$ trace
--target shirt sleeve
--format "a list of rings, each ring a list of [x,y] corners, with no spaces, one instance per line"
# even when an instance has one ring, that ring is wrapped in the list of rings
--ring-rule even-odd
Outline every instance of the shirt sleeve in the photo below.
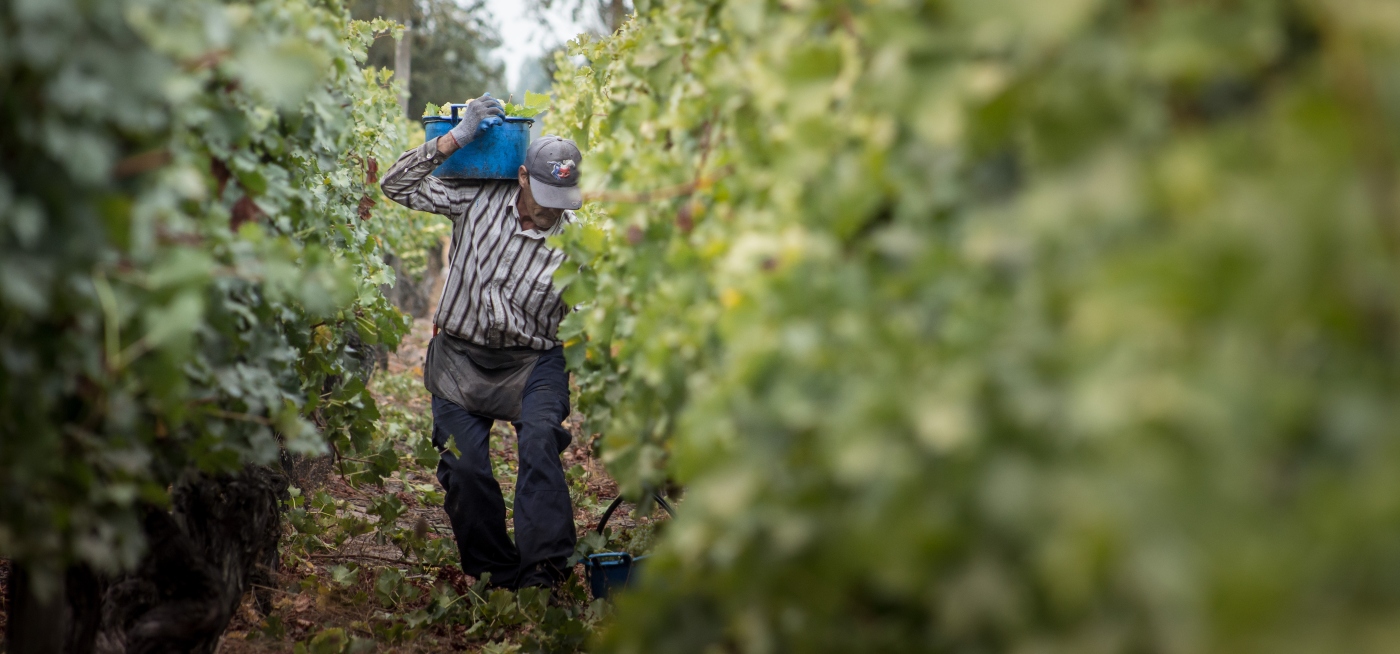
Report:
[[[454,219],[462,215],[474,200],[480,189],[480,184],[466,182],[448,183],[430,174],[448,157],[437,150],[437,139],[433,139],[402,154],[392,167],[381,177],[381,188],[387,197],[411,209],[445,215]]]

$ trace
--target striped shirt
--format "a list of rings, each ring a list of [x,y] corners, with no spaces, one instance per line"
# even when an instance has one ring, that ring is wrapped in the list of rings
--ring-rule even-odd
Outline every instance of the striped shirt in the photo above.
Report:
[[[412,209],[445,215],[453,221],[448,274],[433,322],[439,329],[474,344],[490,348],[519,347],[546,350],[561,344],[556,334],[567,309],[553,283],[553,274],[565,257],[563,252],[546,246],[545,238],[561,233],[574,216],[567,210],[550,231],[522,230],[515,203],[520,190],[517,180],[445,180],[429,175],[445,158],[434,139],[404,153],[383,177],[380,185],[387,197]]]

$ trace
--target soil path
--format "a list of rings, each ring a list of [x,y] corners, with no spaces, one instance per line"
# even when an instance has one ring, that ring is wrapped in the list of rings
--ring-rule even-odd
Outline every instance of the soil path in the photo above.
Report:
[[[374,579],[387,567],[403,570],[411,583],[424,590],[437,583],[448,583],[461,590],[474,582],[453,565],[425,566],[374,530],[351,537],[332,550],[303,555],[287,545],[295,530],[287,528],[278,588],[261,590],[271,608],[265,615],[250,592],[218,650],[222,654],[285,652],[332,627],[375,641],[374,652],[478,651],[484,642],[466,634],[466,625],[440,625],[422,631],[407,643],[384,637],[375,627],[387,617],[385,606],[375,601]],[[406,509],[397,519],[397,527],[426,535],[427,540],[449,539],[440,545],[455,550],[450,524],[439,503],[420,501],[426,489],[442,492],[433,471],[407,461],[380,486],[351,484],[337,470],[333,459],[299,463],[293,482],[302,486],[303,498],[323,491],[340,504],[339,517],[376,522],[375,501],[385,495],[395,495]],[[432,329],[426,320],[418,320],[395,353],[389,355],[387,370],[378,373],[369,385],[387,421],[397,416],[411,429],[424,433],[431,428],[430,396],[421,385],[421,366]],[[561,459],[574,488],[575,523],[581,538],[595,527],[608,502],[617,495],[617,487],[593,452],[594,438],[582,432],[582,417],[574,413],[566,422],[574,440]],[[516,456],[513,430],[507,423],[497,422],[492,429],[492,455],[497,477],[508,500],[513,497]],[[609,523],[613,532],[625,537],[661,518],[659,514],[637,520],[629,511],[619,511]],[[328,581],[349,568],[358,569],[357,582],[347,587],[327,589]],[[416,607],[408,605],[393,609],[402,614]],[[583,575],[582,566],[576,566],[576,574]]]

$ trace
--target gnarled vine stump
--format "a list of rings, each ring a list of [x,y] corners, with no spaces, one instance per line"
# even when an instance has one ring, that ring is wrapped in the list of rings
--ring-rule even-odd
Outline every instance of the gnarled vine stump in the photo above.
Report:
[[[280,532],[280,500],[287,498],[287,479],[266,468],[250,467],[237,475],[192,474],[175,487],[170,511],[150,508],[142,520],[149,547],[136,570],[108,581],[79,568],[70,569],[58,598],[41,604],[31,596],[22,572],[12,578],[8,645],[10,654],[50,653],[87,654],[209,653],[213,651],[244,595],[253,585],[271,586],[278,558],[277,545]]]

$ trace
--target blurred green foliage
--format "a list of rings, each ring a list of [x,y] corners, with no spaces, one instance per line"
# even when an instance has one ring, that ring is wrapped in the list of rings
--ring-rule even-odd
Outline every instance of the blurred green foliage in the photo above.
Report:
[[[65,565],[84,562],[108,573],[134,564],[144,545],[138,518],[144,506],[163,506],[170,486],[186,469],[226,470],[276,461],[280,447],[295,453],[324,453],[329,442],[346,452],[368,445],[377,409],[364,387],[374,346],[394,347],[409,323],[378,291],[394,279],[382,256],[410,219],[381,198],[374,176],[408,144],[387,73],[362,68],[369,43],[398,28],[386,21],[353,22],[339,0],[125,0],[106,2],[23,0],[0,5],[0,304],[0,554],[31,568],[41,591]]]
[[[562,329],[591,428],[604,434],[605,461],[633,498],[673,477],[687,487],[681,515],[660,539],[642,590],[622,599],[602,649],[617,652],[1386,652],[1400,650],[1400,208],[1397,204],[1400,108],[1400,14],[1395,3],[1360,0],[1105,1],[951,0],[638,1],[638,16],[610,39],[576,41],[560,66],[548,129],[576,139],[586,154],[584,182],[599,199],[562,243],[572,260],[558,275],[580,308]]]

